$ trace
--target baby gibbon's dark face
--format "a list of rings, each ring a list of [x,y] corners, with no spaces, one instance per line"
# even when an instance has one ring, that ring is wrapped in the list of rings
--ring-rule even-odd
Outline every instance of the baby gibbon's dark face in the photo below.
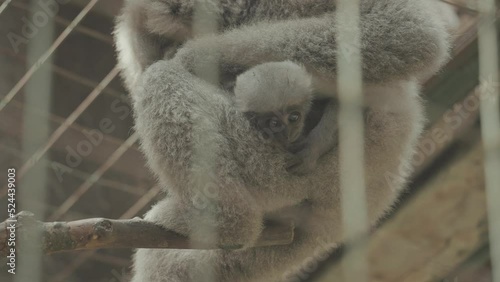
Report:
[[[284,111],[278,111],[265,113],[247,112],[245,114],[258,129],[262,131],[268,136],[282,145],[286,146],[297,140],[301,134],[304,126],[305,112],[298,109],[291,108]]]

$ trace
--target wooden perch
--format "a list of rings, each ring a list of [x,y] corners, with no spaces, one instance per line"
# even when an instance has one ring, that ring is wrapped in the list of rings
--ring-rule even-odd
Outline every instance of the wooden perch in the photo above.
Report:
[[[187,237],[165,229],[159,225],[137,218],[126,220],[115,220],[99,218],[87,219],[69,222],[54,222],[46,223],[35,220],[33,214],[28,212],[20,212],[16,217],[16,238],[22,237],[35,240],[37,234],[42,234],[42,247],[44,254],[66,251],[99,249],[106,248],[154,248],[177,249],[191,249],[190,245],[195,245],[197,249],[237,249],[239,246],[217,246],[201,242],[192,242]],[[256,243],[256,247],[290,244],[293,240],[293,223],[277,223],[273,222],[266,225],[260,237]],[[11,233],[8,228],[12,221],[0,222],[0,256],[5,257],[9,251],[8,240]],[[15,246],[18,248],[23,246]]]

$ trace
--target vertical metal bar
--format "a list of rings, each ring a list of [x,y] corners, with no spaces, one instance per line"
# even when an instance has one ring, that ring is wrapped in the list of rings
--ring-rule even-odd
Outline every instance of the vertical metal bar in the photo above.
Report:
[[[194,7],[193,24],[193,34],[196,36],[200,36],[217,33],[219,28],[219,16],[216,11],[213,10],[214,6],[219,6],[219,0],[208,1],[202,0],[197,0]],[[218,85],[219,79],[219,71],[216,53],[221,50],[212,50],[213,54],[207,59],[212,59],[212,61],[204,62],[201,64],[196,64],[195,74],[203,79],[216,85]]]
[[[23,116],[23,136],[22,140],[23,156],[25,160],[47,139],[50,132],[50,112],[51,96],[53,89],[52,81],[53,77],[51,62],[43,65],[27,84],[24,90],[25,98],[25,106]],[[42,162],[38,165],[34,166],[30,173],[20,180],[20,189],[18,189],[18,204],[19,210],[28,210],[43,218],[46,212],[45,203],[47,196],[46,191],[48,179],[47,167]],[[42,281],[42,252],[40,243],[42,234],[36,234],[40,240],[27,241],[18,236],[18,244],[26,248],[18,250],[18,271],[13,281]],[[55,30],[55,21],[44,13],[47,23],[39,29],[39,34],[30,40],[27,49],[27,65],[34,65],[40,56],[53,42]],[[30,5],[30,14],[43,13],[36,0],[31,0]],[[31,248],[33,252],[24,252]],[[38,113],[30,109],[36,108]],[[45,157],[42,161],[49,161]]]
[[[363,93],[361,59],[360,17],[359,0],[339,0],[336,14],[338,30],[337,44],[338,52],[338,97],[340,105],[338,120],[339,126],[339,147],[340,179],[342,199],[343,238],[347,242],[368,232],[368,224],[365,189],[364,164],[364,121],[362,109],[363,99]],[[345,281],[354,281],[361,282],[368,281],[367,257],[365,248],[356,248],[341,262]]]
[[[23,164],[19,169],[17,173],[18,179],[22,179],[26,173],[35,165],[39,162],[44,155],[56,142],[73,124],[81,115],[93,102],[98,97],[99,97],[103,91],[119,73],[119,69],[115,66],[108,74],[79,105],[49,137],[47,141],[40,146],[37,150],[33,151],[33,153],[30,157],[26,157]],[[0,192],[0,198],[6,195],[8,188],[6,185]]]
[[[61,34],[47,50],[39,58],[30,68],[26,73],[4,98],[0,102],[0,111],[16,96],[23,87],[40,67],[49,59],[54,52],[67,37],[72,31],[79,23],[88,13],[99,0],[91,0],[82,10],[75,18],[71,23]],[[52,18],[49,20],[53,20]]]
[[[481,113],[481,129],[484,148],[485,166],[485,178],[487,198],[489,229],[490,248],[493,276],[493,282],[500,282],[500,112],[500,108],[498,82],[499,78],[498,61],[498,42],[496,24],[496,5],[494,0],[481,0],[478,7],[480,12],[481,17],[478,32],[480,74],[481,88],[481,101],[480,105]]]
[[[210,209],[210,203],[214,199],[207,199],[211,193],[206,193],[207,189],[214,185],[214,170],[218,148],[214,139],[215,130],[210,120],[203,118],[199,118],[193,128],[193,132],[196,139],[193,148],[193,162],[194,172],[192,176],[194,188],[200,193],[199,197],[206,198],[202,201],[209,204],[204,207],[199,207]],[[193,26],[193,33],[197,36],[217,33],[219,28],[217,11],[213,10],[214,4],[218,4],[218,0],[211,1],[197,0],[194,7]],[[199,77],[215,85],[219,85],[219,74],[217,50],[210,50],[214,53],[202,63],[195,62],[195,74]],[[204,242],[216,244],[217,240],[217,231],[212,227],[204,227],[196,234],[203,234],[202,238],[198,238],[193,234],[189,237],[192,241],[192,247],[197,248],[196,242]],[[200,262],[199,266],[204,268],[203,277],[192,276],[194,281],[199,282],[216,282],[215,270],[213,265],[204,265]],[[210,216],[214,216],[210,211],[202,213]],[[200,229],[203,224],[191,227]],[[211,222],[217,222],[214,218]],[[199,270],[194,272],[199,273]],[[200,218],[199,220],[205,220]]]
[[[97,252],[93,249],[92,251],[88,251],[74,257],[70,263],[58,273],[50,278],[48,281],[57,282],[65,281],[69,281],[68,277],[69,277],[94,254]],[[128,219],[134,217],[140,211],[150,203],[161,191],[160,186],[153,186],[147,193],[137,200],[138,201],[124,213],[118,219]],[[109,281],[115,281],[113,278]]]
[[[86,192],[113,166],[127,151],[131,146],[138,141],[139,137],[138,133],[135,132],[123,143],[116,150],[102,165],[87,178],[85,182],[80,185],[72,194],[68,199],[66,199],[52,215],[48,217],[48,221],[52,221],[60,219]]]
[[[36,164],[53,145],[66,131],[81,115],[103,91],[119,73],[119,67],[114,67],[108,74],[79,105],[52,134],[51,134],[46,143],[41,146],[33,154],[23,165],[20,169],[18,173],[18,177],[22,177],[32,166]]]

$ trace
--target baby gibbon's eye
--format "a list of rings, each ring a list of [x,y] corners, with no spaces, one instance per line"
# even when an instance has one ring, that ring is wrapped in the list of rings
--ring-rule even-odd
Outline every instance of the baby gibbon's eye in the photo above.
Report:
[[[301,117],[301,114],[298,112],[292,112],[289,116],[288,118],[289,122],[293,123],[299,121]]]

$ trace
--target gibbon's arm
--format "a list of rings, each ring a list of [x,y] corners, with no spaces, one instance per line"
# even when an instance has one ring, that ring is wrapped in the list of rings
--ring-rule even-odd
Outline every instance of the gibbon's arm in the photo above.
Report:
[[[311,130],[303,141],[298,144],[302,149],[296,152],[293,157],[291,157],[287,165],[287,169],[288,171],[297,175],[304,175],[309,173],[315,169],[317,165],[317,161],[324,155],[336,147],[338,143],[338,123],[337,118],[338,110],[337,103],[333,100],[327,102],[321,118],[316,126]]]
[[[171,35],[167,36],[151,31],[151,21],[148,8],[152,9],[161,8],[150,3],[150,0],[127,0],[120,15],[117,19],[114,34],[114,38],[118,56],[118,65],[121,70],[121,74],[129,91],[132,91],[140,76],[144,72],[145,68],[164,57],[167,52],[171,57],[183,42],[191,35],[181,24],[175,25],[175,31],[172,31],[172,24],[169,25]],[[162,27],[161,23],[155,26]]]
[[[448,59],[449,39],[446,22],[439,15],[437,7],[438,2],[434,0],[362,0],[360,9],[362,66],[363,75],[366,82],[384,82],[413,77],[422,78],[431,75]],[[176,56],[192,72],[195,63],[200,64],[218,59],[222,71],[234,65],[249,67],[266,62],[275,61],[291,60],[301,63],[312,73],[326,80],[335,77],[337,56],[349,55],[350,50],[337,50],[336,43],[337,29],[334,12],[319,17],[273,22],[262,22],[216,35],[208,36],[188,41]]]
[[[142,249],[138,251],[135,262],[135,281],[160,281],[166,277],[179,281],[188,281],[191,273],[202,280],[207,271],[205,265],[218,271],[217,281],[277,281],[284,271],[306,259],[317,256],[317,242],[342,243],[341,192],[339,186],[338,151],[334,150],[318,161],[318,167],[306,176],[297,177],[285,171],[285,154],[260,141],[244,116],[235,110],[230,97],[220,89],[186,71],[183,67],[173,61],[159,61],[148,67],[142,76],[135,93],[134,106],[138,133],[142,136],[142,148],[152,169],[160,179],[163,188],[167,193],[166,197],[152,208],[146,219],[178,233],[196,238],[206,238],[209,231],[216,231],[219,244],[230,245],[241,243],[252,246],[262,229],[263,215],[273,211],[279,216],[284,207],[297,207],[287,214],[296,222],[296,236],[292,245],[261,248],[233,252],[171,251]],[[368,107],[365,134],[367,201],[368,214],[373,225],[390,207],[407,179],[414,146],[423,124],[422,109],[418,95],[418,84],[413,81],[401,81],[385,85],[375,85],[367,88],[365,103]],[[205,180],[204,171],[209,177]]]
[[[289,175],[285,168],[286,151],[267,144],[260,137],[244,115],[236,110],[230,96],[220,89],[186,71],[179,63],[163,60],[148,67],[139,81],[134,94],[134,108],[137,132],[141,135],[141,146],[148,160],[149,165],[159,178],[170,199],[176,199],[171,206],[180,205],[179,220],[198,221],[189,225],[194,229],[176,231],[204,236],[202,226],[218,227],[219,243],[227,245],[240,242],[253,243],[258,237],[262,229],[263,213],[284,207],[296,205],[307,197],[307,192],[298,184],[284,186],[283,182],[293,182],[296,177]],[[274,187],[287,187],[285,193]]]

